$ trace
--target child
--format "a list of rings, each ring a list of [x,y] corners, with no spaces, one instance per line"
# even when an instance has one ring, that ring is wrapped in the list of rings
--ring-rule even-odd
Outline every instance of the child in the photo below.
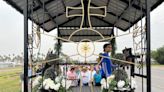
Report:
[[[102,78],[101,75],[100,70],[96,70],[96,73],[94,75],[94,80],[95,86],[101,86],[100,82]]]

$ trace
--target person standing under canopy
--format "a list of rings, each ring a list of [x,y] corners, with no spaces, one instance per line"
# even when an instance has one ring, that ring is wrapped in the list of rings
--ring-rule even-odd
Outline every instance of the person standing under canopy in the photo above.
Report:
[[[101,72],[102,78],[106,78],[110,76],[112,73],[112,67],[116,67],[118,65],[113,65],[113,64],[109,58],[104,58],[107,57],[111,57],[109,56],[109,52],[113,51],[112,50],[112,45],[108,43],[106,44],[104,44],[103,49],[104,49],[104,53],[101,53],[101,56],[106,56],[104,57],[101,57],[101,64],[100,62],[101,66],[101,69],[102,67]]]

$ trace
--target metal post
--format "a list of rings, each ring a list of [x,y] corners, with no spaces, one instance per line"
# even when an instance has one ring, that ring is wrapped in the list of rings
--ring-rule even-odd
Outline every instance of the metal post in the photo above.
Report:
[[[58,59],[60,57],[60,53],[59,49],[61,48],[58,47],[57,56]],[[60,40],[59,39],[57,40],[58,42],[57,41],[58,45],[57,46],[60,46],[61,44],[60,45]],[[59,28],[56,29],[58,29],[57,31],[57,35],[59,38]],[[58,70],[57,75],[59,75],[59,72],[61,71]],[[59,65],[57,65],[57,67],[59,70]],[[58,60],[58,63],[57,64],[60,62]]]
[[[131,76],[135,77],[134,76],[135,66],[133,65],[131,65]],[[135,59],[134,54],[131,58],[131,60],[134,64],[135,63]]]
[[[59,38],[60,34],[59,36],[59,31],[60,31],[58,27],[57,29],[57,35]],[[60,45],[60,41],[61,40],[57,39],[58,47]],[[58,59],[60,54],[59,50],[58,48],[57,55]]]
[[[25,0],[24,14],[24,92],[28,92],[28,0]]]
[[[147,45],[146,43],[147,47],[146,61],[147,75],[147,92],[151,92],[151,58],[150,60],[151,56],[151,52],[150,54],[151,49],[150,42],[151,42],[150,37],[150,0],[146,0],[146,35]]]
[[[83,0],[84,6],[84,25],[83,23],[84,27],[87,27],[88,14],[88,0]]]
[[[60,50],[59,49],[61,48],[58,48],[57,54],[57,58],[61,57],[60,56]],[[57,36],[60,37],[60,32],[58,31],[60,31],[58,26],[57,28]],[[61,40],[57,39],[57,44],[58,42],[57,46],[61,45],[60,41]],[[56,65],[57,69],[58,69],[59,69],[59,65]],[[61,71],[58,70],[57,75],[59,75],[59,72]],[[56,64],[59,64],[59,60],[58,63]]]

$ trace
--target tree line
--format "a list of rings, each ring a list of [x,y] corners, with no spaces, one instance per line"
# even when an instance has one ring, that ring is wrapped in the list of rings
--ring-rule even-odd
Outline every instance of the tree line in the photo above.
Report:
[[[164,64],[164,46],[161,47],[156,50],[154,50],[151,52],[151,56],[157,63],[161,64]]]
[[[12,62],[17,61],[23,61],[23,59],[22,55],[18,55],[12,54],[13,55],[8,54],[10,55],[0,55],[0,62],[4,62],[8,61]]]

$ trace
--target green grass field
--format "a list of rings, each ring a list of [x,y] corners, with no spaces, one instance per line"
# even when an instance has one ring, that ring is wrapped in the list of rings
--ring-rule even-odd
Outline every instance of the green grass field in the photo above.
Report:
[[[22,68],[21,67],[17,67],[15,68],[8,68],[0,69],[0,92],[21,92],[21,87],[20,76],[21,71],[22,73]]]

